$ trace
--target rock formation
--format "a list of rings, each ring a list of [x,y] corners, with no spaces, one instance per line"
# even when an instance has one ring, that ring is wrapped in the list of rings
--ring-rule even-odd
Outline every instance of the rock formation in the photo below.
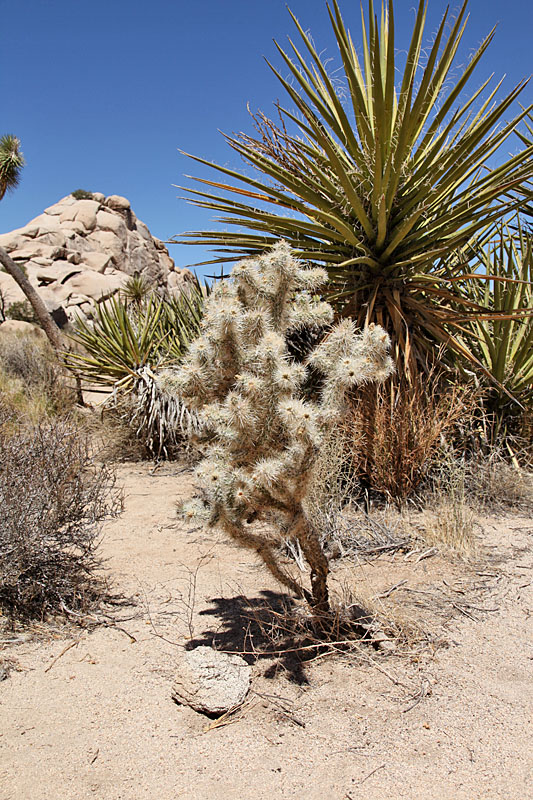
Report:
[[[184,289],[194,277],[189,270],[177,268],[163,243],[151,235],[146,225],[136,218],[127,199],[116,195],[106,197],[100,193],[94,193],[87,199],[77,199],[72,195],[63,198],[21,228],[0,235],[0,244],[18,264],[24,268],[29,279],[60,326],[68,320],[73,321],[76,316],[91,317],[94,304],[106,300],[124,286],[129,276],[140,275],[162,296],[169,296]],[[15,281],[6,272],[0,272],[0,290],[6,307],[26,299]]]

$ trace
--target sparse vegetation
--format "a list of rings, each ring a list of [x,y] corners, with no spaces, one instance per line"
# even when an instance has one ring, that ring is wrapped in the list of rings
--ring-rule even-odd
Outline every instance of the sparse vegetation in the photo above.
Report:
[[[90,192],[82,189],[78,189],[74,191],[70,194],[77,200],[81,200],[86,199],[92,200],[93,198],[93,193]]]
[[[34,334],[8,334],[0,332],[0,384],[4,406],[8,406],[18,419],[30,420],[35,423],[55,415],[65,414],[72,410],[76,402],[76,393],[71,376],[58,361],[48,342]]]
[[[44,619],[50,614],[77,612],[84,610],[100,597],[103,589],[102,578],[97,572],[101,564],[98,554],[98,540],[102,521],[120,509],[121,501],[111,469],[94,463],[88,438],[79,432],[75,423],[64,418],[22,427],[2,402],[0,406],[0,505],[2,509],[2,523],[0,535],[0,606],[2,613],[12,620]]]
[[[26,299],[22,301],[16,301],[8,306],[5,314],[5,318],[8,319],[23,321],[38,324],[38,320],[35,314],[35,312],[31,305]]]

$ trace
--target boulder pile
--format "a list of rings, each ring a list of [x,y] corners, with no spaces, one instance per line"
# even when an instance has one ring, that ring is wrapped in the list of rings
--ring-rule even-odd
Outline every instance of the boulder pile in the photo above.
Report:
[[[139,275],[164,298],[180,292],[194,279],[190,270],[177,268],[163,243],[151,235],[147,226],[135,216],[127,199],[117,195],[106,197],[100,193],[92,193],[85,199],[77,199],[72,195],[63,198],[21,228],[0,235],[0,244],[25,271],[29,280],[38,291],[48,309],[60,325],[79,317],[91,318],[95,304],[106,300],[122,288],[130,276]],[[14,303],[25,300],[23,293],[9,274],[0,271],[0,290],[6,309]]]

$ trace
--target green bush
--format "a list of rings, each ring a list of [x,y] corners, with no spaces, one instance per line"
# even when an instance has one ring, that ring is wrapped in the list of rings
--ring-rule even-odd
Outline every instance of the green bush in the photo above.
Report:
[[[72,192],[71,195],[77,200],[87,199],[91,200],[93,199],[93,195],[92,193],[82,189],[79,189]]]
[[[5,317],[9,319],[39,324],[33,308],[27,299],[22,301],[17,301],[7,306],[5,313]]]

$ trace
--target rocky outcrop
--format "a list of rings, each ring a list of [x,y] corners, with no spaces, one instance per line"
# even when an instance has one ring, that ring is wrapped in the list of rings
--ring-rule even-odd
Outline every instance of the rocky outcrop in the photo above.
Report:
[[[48,309],[56,318],[74,320],[76,316],[90,317],[95,304],[107,299],[122,288],[130,276],[141,275],[162,297],[181,292],[193,278],[189,270],[177,268],[163,243],[151,235],[146,225],[136,218],[127,199],[117,195],[106,197],[100,193],[94,193],[90,198],[77,199],[71,194],[51,206],[22,228],[0,235],[0,244],[19,265],[24,268],[29,280],[39,293]],[[0,291],[7,307],[26,298],[9,274],[0,271]]]

